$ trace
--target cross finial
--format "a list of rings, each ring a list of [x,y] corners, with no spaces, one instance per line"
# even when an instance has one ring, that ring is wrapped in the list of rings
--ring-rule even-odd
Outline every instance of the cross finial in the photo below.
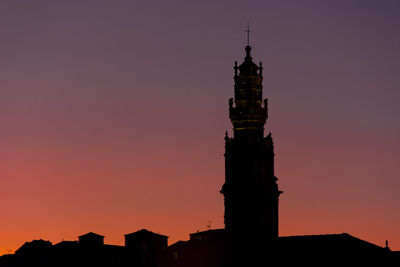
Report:
[[[249,26],[249,21],[247,21],[247,30],[246,28],[247,36],[247,44],[249,47],[249,35],[250,31]]]

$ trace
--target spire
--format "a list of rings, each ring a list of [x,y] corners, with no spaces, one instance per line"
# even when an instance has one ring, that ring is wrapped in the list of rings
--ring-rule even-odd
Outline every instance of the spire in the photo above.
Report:
[[[250,40],[249,37],[250,30],[249,27],[249,21],[247,21],[247,30],[246,28],[247,36],[247,46],[250,46],[249,41]]]
[[[252,58],[251,58],[250,54],[251,50],[250,41],[250,30],[249,21],[247,21],[247,29],[245,30],[247,34],[247,44],[245,48],[246,54],[245,60],[250,60],[250,62]]]

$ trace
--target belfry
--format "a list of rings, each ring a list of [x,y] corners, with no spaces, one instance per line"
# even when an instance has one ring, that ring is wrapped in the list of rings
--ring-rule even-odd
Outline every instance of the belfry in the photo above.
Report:
[[[257,65],[252,61],[251,48],[248,44],[245,48],[246,54],[244,61],[239,67],[235,61],[234,72],[234,99],[229,99],[229,116],[233,126],[233,137],[225,136],[225,183],[220,191],[224,196],[225,211],[224,218],[226,231],[232,235],[240,237],[251,234],[270,240],[277,239],[278,235],[278,206],[279,196],[282,192],[278,190],[277,179],[274,173],[274,144],[270,133],[264,137],[264,129],[268,116],[268,106],[267,99],[263,100],[262,93],[263,70],[262,63]]]

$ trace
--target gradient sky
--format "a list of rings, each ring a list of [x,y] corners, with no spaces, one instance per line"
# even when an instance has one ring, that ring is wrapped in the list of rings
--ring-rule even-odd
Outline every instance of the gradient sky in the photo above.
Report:
[[[276,147],[276,172],[283,194],[280,199],[280,235],[347,233],[382,246],[387,238],[392,249],[400,250],[400,16],[400,2],[396,0],[276,1],[28,1],[3,0],[0,5],[0,255],[16,249],[25,242],[41,238],[56,243],[62,240],[76,240],[77,236],[90,231],[105,235],[105,243],[124,244],[123,235],[144,228],[170,236],[169,243],[187,239],[189,233],[207,229],[208,221],[212,221],[212,228],[223,227],[223,198],[219,191],[224,181],[224,132],[233,133],[228,116],[228,99],[233,96],[233,63],[243,61],[246,36],[245,25],[250,19],[252,54],[255,62],[262,61],[264,66],[264,96],[269,98],[269,118],[266,130],[272,132]]]

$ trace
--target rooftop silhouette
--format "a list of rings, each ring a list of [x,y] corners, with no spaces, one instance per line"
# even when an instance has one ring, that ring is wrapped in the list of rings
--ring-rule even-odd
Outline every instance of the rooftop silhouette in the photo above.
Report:
[[[142,229],[132,233],[125,234],[125,246],[105,244],[105,236],[91,232],[79,236],[77,240],[61,242],[53,245],[50,241],[38,240],[24,243],[15,253],[0,257],[0,266],[123,266],[154,267],[158,266],[173,267],[188,266],[192,267],[229,266],[269,266],[273,264],[288,265],[293,263],[310,266],[359,266],[363,265],[374,266],[386,266],[390,264],[400,264],[400,252],[391,251],[387,242],[385,247],[378,246],[345,233],[296,236],[279,236],[279,197],[283,192],[279,190],[274,167],[274,144],[271,132],[264,134],[268,117],[268,100],[263,98],[263,67],[254,63],[251,54],[252,47],[248,43],[245,49],[245,55],[243,63],[239,65],[235,61],[234,70],[234,98],[228,99],[229,117],[233,126],[233,137],[225,134],[225,182],[220,191],[224,197],[225,211],[224,216],[225,228],[191,233],[188,241],[180,241],[168,246],[168,236]]]

